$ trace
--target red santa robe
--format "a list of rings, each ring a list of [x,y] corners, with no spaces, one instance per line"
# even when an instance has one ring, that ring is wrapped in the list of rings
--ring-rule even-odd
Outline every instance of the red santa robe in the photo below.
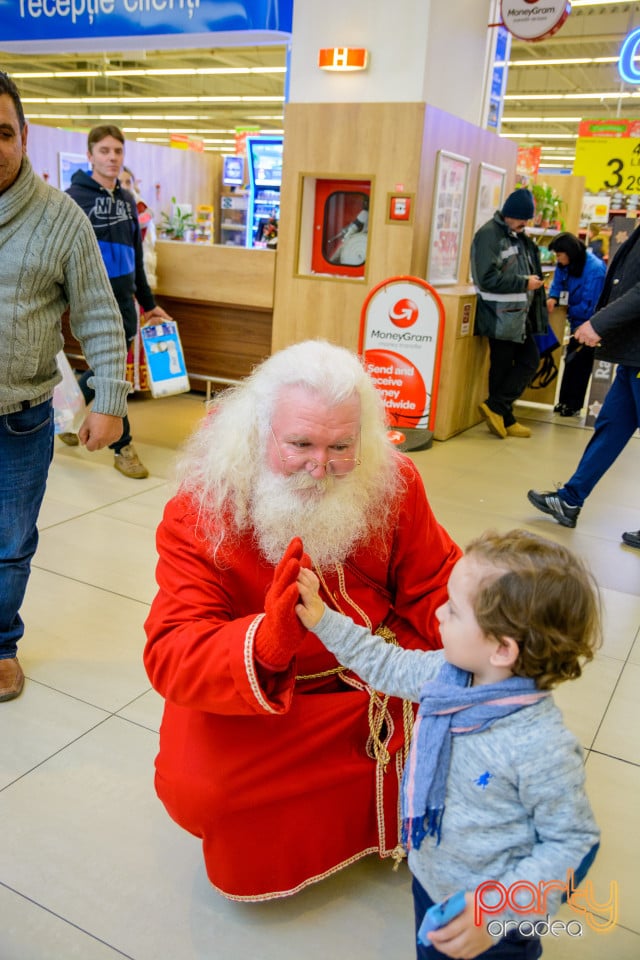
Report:
[[[145,665],[154,688],[166,699],[156,766],[156,789],[169,814],[179,825],[202,839],[206,867],[211,883],[227,897],[238,900],[263,900],[292,894],[370,853],[391,857],[399,842],[399,783],[412,721],[411,708],[397,699],[375,694],[351,672],[343,669],[311,632],[288,670],[274,675],[255,662],[253,646],[274,568],[260,555],[250,531],[234,544],[223,565],[214,563],[192,503],[181,495],[169,501],[157,533],[159,590],[146,623]],[[324,601],[375,630],[384,623],[404,648],[435,648],[441,646],[434,611],[446,600],[446,583],[461,552],[433,516],[418,471],[408,458],[398,455],[406,486],[394,508],[396,519],[389,527],[387,554],[383,555],[379,542],[362,546],[342,565],[322,574]]]

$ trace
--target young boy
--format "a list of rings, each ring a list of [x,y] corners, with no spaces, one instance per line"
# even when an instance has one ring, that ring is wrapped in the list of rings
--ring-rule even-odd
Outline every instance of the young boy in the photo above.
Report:
[[[295,610],[304,626],[315,632],[329,650],[376,690],[420,703],[403,781],[402,814],[413,887],[417,930],[427,909],[460,889],[466,890],[464,911],[443,927],[428,934],[432,947],[418,945],[417,958],[538,958],[542,952],[539,938],[531,935],[531,923],[517,927],[524,920],[539,921],[558,910],[571,870],[577,887],[596,855],[599,835],[585,792],[582,753],[578,742],[566,728],[549,692],[558,683],[581,676],[581,663],[592,659],[600,640],[599,599],[593,579],[582,563],[564,547],[517,529],[507,534],[487,533],[471,543],[449,577],[449,601],[436,611],[444,650],[431,652],[402,650],[326,606],[319,594],[319,580],[311,570],[300,568],[297,581],[301,600]],[[499,881],[505,891],[518,881],[529,886],[515,902],[523,908],[502,910],[475,923],[475,890],[487,880]],[[557,881],[547,895],[543,917],[531,908],[531,890],[549,881]],[[513,920],[506,936],[491,936],[486,922]]]

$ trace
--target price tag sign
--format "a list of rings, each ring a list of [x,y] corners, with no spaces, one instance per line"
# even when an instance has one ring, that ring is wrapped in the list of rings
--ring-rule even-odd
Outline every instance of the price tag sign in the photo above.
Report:
[[[579,137],[576,143],[576,154],[572,174],[585,177],[585,188],[592,193],[613,191],[629,194],[640,194],[640,138],[622,137],[613,138]]]

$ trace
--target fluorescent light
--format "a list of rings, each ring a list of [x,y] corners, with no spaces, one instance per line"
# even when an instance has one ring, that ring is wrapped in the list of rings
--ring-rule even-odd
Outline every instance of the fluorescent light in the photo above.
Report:
[[[544,136],[537,134],[517,133],[509,134],[499,133],[500,137],[508,139],[532,139],[537,140],[546,139],[574,140],[578,139],[577,134],[565,134],[545,133]]]
[[[28,80],[43,79],[66,79],[101,77],[101,71],[90,71],[76,70],[72,71],[33,72],[18,73],[11,72],[12,79],[24,79]]]
[[[233,96],[229,97],[189,96],[182,97],[22,97],[22,104],[59,104],[116,105],[126,106],[130,104],[206,103],[230,104],[243,103],[284,103],[284,96]]]
[[[621,0],[572,0],[571,7],[574,8],[600,6],[607,6],[615,4],[619,5]]]
[[[202,68],[178,68],[136,69],[111,70],[37,71],[11,73],[14,79],[34,80],[45,79],[67,79],[94,77],[112,78],[156,76],[205,76],[213,75],[222,76],[276,74],[286,74],[286,66],[273,66],[270,67]]]
[[[588,58],[568,58],[546,59],[531,59],[513,60],[507,61],[507,66],[512,67],[546,66],[561,65],[577,65],[592,64],[615,63],[618,61],[619,57],[594,57]]]
[[[513,94],[504,96],[504,101],[536,101],[567,100],[578,100],[611,99],[613,100],[639,98],[640,92],[631,92],[616,91],[610,92],[555,94]]]
[[[582,121],[583,117],[554,117],[550,116],[546,117],[507,117],[503,116],[500,121],[503,123],[525,123],[529,124],[538,123],[554,123],[573,122],[578,123]]]

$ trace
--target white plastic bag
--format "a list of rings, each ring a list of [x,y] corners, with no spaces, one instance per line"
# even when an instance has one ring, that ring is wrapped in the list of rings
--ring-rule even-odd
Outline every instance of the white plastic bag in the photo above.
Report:
[[[86,413],[86,406],[84,398],[75,375],[64,352],[60,351],[55,360],[63,379],[55,386],[53,396],[54,424],[55,433],[76,432],[82,422]]]

